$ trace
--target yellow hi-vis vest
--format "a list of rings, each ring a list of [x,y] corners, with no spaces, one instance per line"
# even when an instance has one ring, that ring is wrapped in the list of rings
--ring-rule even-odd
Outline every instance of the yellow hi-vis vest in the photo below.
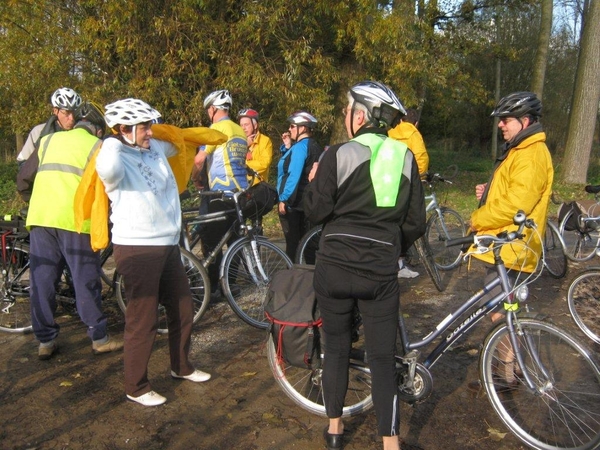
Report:
[[[101,140],[90,134],[85,128],[76,128],[69,131],[47,135],[41,140],[39,150],[39,164],[30,201],[26,225],[29,228],[33,226],[41,226],[61,229],[76,232],[74,214],[74,198],[82,176],[89,159],[97,148],[101,145]],[[88,219],[80,231],[89,234],[90,226]]]

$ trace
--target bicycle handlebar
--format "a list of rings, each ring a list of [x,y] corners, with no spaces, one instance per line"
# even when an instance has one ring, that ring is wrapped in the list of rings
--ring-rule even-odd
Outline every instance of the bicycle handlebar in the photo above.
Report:
[[[528,219],[523,211],[518,211],[513,218],[513,223],[520,227],[515,231],[504,231],[496,235],[477,235],[475,234],[445,241],[445,246],[449,247],[468,244],[474,244],[478,247],[488,247],[493,243],[507,243],[524,237],[523,230],[525,228],[533,228],[536,226],[533,219]]]

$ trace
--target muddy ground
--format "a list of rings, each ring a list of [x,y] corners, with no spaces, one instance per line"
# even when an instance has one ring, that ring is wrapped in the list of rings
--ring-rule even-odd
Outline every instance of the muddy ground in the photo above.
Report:
[[[191,358],[196,366],[214,374],[209,382],[201,384],[171,380],[168,369],[167,337],[159,336],[148,368],[154,389],[169,398],[165,406],[145,408],[124,400],[122,354],[94,356],[83,326],[77,317],[61,315],[60,353],[48,362],[37,360],[37,344],[32,335],[0,334],[0,449],[241,449],[324,449],[322,434],[326,419],[309,414],[292,403],[278,388],[269,369],[264,347],[265,333],[243,324],[224,302],[212,307],[195,327]],[[478,347],[488,326],[487,322],[478,326],[473,334],[441,359],[433,368],[434,392],[425,402],[414,407],[403,405],[401,412],[402,449],[514,450],[524,448],[503,426],[492,410],[485,395],[474,394],[466,386],[477,377]],[[437,292],[421,268],[417,266],[422,275],[416,279],[401,281],[401,306],[413,335],[422,335],[445,316],[451,305],[456,305],[477,287],[481,273],[475,269],[468,274],[464,266],[446,275],[447,290],[442,293]],[[544,276],[533,285],[530,305],[576,332],[568,314],[564,293],[572,274],[560,281]],[[373,411],[346,421],[345,450],[381,449],[375,430],[375,418]],[[121,336],[124,323],[113,299],[107,299],[106,307],[111,318],[110,333]]]

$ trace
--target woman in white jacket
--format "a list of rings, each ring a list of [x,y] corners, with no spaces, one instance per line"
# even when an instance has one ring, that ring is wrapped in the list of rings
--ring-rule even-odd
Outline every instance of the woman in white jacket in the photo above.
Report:
[[[178,245],[181,222],[181,213],[177,184],[167,159],[177,151],[171,143],[152,139],[151,123],[160,117],[160,113],[141,100],[125,99],[106,105],[105,121],[116,134],[105,140],[97,158],[96,169],[111,202],[112,239],[117,271],[124,277],[127,306],[124,339],[125,390],[128,399],[146,406],[156,406],[164,403],[166,398],[152,390],[147,375],[147,367],[157,330],[159,303],[164,305],[168,318],[171,377],[196,382],[208,381],[210,374],[194,369],[189,359],[193,313],[192,298],[186,274],[182,264]]]

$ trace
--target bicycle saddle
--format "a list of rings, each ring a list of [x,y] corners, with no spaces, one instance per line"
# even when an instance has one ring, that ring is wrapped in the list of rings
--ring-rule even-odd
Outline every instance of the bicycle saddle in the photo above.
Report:
[[[588,185],[584,187],[585,191],[592,194],[596,194],[600,192],[600,185]]]

